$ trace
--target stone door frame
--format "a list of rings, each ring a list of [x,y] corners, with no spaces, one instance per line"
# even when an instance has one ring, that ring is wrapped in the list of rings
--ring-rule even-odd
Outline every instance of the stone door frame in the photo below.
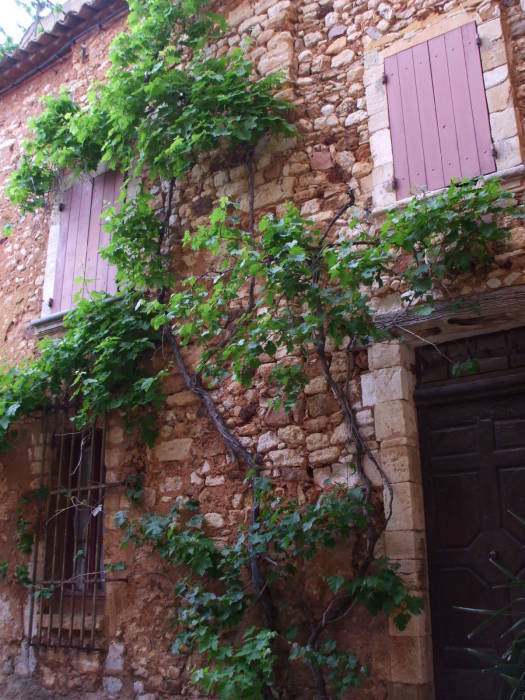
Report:
[[[390,674],[390,699],[395,700],[429,700],[433,695],[433,668],[427,569],[426,542],[421,471],[416,410],[413,396],[415,387],[414,349],[405,343],[393,341],[371,345],[368,352],[369,372],[361,376],[364,405],[369,405],[374,409],[375,434],[379,447],[381,465],[392,485],[393,491],[392,513],[384,535],[384,553],[391,561],[400,565],[400,571],[404,579],[425,601],[425,608],[420,616],[412,618],[405,630],[401,632],[389,620]],[[385,504],[390,500],[385,492]]]
[[[382,468],[392,484],[393,492],[392,514],[384,534],[384,554],[391,561],[400,565],[400,573],[408,585],[424,598],[425,606],[422,614],[411,619],[406,629],[401,633],[389,619],[390,673],[390,700],[434,700],[434,673],[431,628],[430,603],[428,591],[428,567],[422,475],[419,442],[417,413],[414,393],[416,384],[415,363],[415,349],[423,344],[423,337],[431,337],[432,344],[459,338],[472,337],[525,325],[525,319],[521,297],[522,287],[485,296],[482,312],[472,327],[445,326],[445,319],[440,317],[441,328],[434,327],[434,335],[429,330],[433,322],[432,317],[413,325],[420,333],[409,336],[410,342],[392,341],[374,344],[368,349],[369,371],[361,376],[363,403],[374,410],[375,432]],[[504,299],[507,313],[495,313]],[[464,309],[457,314],[462,317],[472,315],[472,310]],[[388,493],[383,500],[388,504]]]

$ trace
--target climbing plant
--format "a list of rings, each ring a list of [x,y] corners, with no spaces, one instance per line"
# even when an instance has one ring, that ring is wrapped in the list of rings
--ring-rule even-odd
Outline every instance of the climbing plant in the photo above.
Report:
[[[406,210],[389,214],[382,230],[374,233],[355,213],[353,194],[322,231],[302,217],[291,203],[285,216],[254,219],[256,147],[264,135],[294,136],[290,105],[275,97],[279,75],[259,79],[239,48],[224,52],[225,20],[209,11],[207,0],[129,0],[128,30],[115,39],[110,54],[112,66],[104,83],[93,85],[82,105],[67,90],[45,99],[41,115],[32,122],[33,137],[25,143],[17,171],[11,176],[5,192],[23,213],[44,207],[65,169],[88,174],[102,161],[126,174],[119,206],[107,211],[111,242],[102,255],[118,267],[119,297],[83,299],[66,317],[62,339],[42,341],[34,358],[0,375],[0,445],[9,447],[15,421],[46,407],[52,396],[67,391],[78,397],[77,427],[87,426],[107,411],[121,410],[128,425],[151,445],[155,438],[155,417],[163,402],[162,379],[172,368],[153,372],[150,357],[160,345],[169,348],[175,368],[198,398],[223,439],[230,457],[244,467],[244,479],[250,490],[249,518],[234,542],[220,548],[206,533],[198,502],[176,503],[167,515],[145,513],[138,520],[125,511],[116,516],[126,544],[147,548],[176,567],[174,653],[198,652],[202,659],[191,680],[223,698],[270,698],[285,692],[288,664],[304,663],[310,670],[321,700],[359,686],[368,671],[352,649],[337,644],[334,629],[343,624],[351,627],[355,610],[390,615],[401,630],[421,608],[421,600],[404,586],[396,567],[375,552],[393,508],[391,484],[357,425],[350,384],[357,349],[389,333],[375,322],[371,291],[393,273],[401,275],[408,303],[431,309],[436,291],[448,288],[456,275],[491,263],[493,249],[507,234],[499,220],[516,212],[497,183],[454,182],[446,192],[431,199],[416,197]],[[263,360],[275,362],[266,389],[275,407],[292,408],[308,382],[305,363],[314,354],[342,413],[353,474],[347,487],[328,483],[322,495],[302,504],[277,497],[260,455],[248,449],[225,423],[209,391],[232,380],[252,387]],[[237,202],[220,199],[205,226],[182,232],[174,194],[190,169],[213,150],[246,164],[250,207],[245,224]],[[184,246],[214,261],[203,275],[177,276],[173,260]],[[347,376],[342,382],[330,368],[334,348],[346,353]],[[322,597],[312,601],[305,580],[320,576]],[[187,366],[186,345],[200,348],[197,366]],[[126,483],[134,502],[140,501],[142,479]],[[331,565],[321,577],[319,563],[325,556]],[[384,507],[373,480],[383,483]],[[341,223],[349,211],[351,221],[341,235]],[[329,558],[331,549],[346,556]]]

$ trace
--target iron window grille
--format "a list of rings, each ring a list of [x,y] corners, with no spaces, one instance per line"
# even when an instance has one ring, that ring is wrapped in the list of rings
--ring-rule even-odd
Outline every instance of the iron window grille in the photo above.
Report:
[[[67,647],[90,650],[96,649],[99,642],[102,623],[105,579],[103,563],[103,547],[105,472],[104,458],[106,434],[106,418],[93,426],[77,431],[73,424],[74,405],[57,399],[44,415],[43,424],[44,443],[40,474],[40,494],[33,557],[28,641],[32,646]]]

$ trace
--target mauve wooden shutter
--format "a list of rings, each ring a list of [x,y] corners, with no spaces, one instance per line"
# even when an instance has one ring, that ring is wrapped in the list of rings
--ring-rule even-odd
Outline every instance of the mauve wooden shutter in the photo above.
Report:
[[[475,22],[471,22],[461,27],[385,59],[386,84],[397,198],[401,199],[421,187],[431,191],[447,186],[452,178],[473,177],[495,171],[491,134]]]
[[[104,291],[114,295],[116,291],[116,269],[100,256],[99,249],[105,247],[109,241],[109,235],[103,230],[104,222],[100,214],[118,198],[123,178],[111,171],[98,176],[79,181],[70,189],[64,192],[62,206],[52,310],[56,312],[72,309],[74,296],[81,290],[81,286],[74,283],[75,278],[81,277],[87,280],[82,296],[87,296],[94,291]]]

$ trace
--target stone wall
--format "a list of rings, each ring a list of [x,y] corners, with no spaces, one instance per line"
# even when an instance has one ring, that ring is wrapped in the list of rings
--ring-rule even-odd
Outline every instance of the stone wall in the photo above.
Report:
[[[61,85],[67,86],[75,99],[81,99],[92,81],[101,80],[109,68],[108,49],[111,41],[123,28],[126,20],[120,19],[104,25],[87,36],[86,40],[73,45],[70,51],[62,58],[18,87],[0,96],[0,227],[2,231],[0,239],[0,292],[2,300],[2,312],[0,316],[0,364],[9,364],[30,355],[35,345],[35,338],[29,326],[30,322],[40,317],[51,209],[20,217],[2,193],[9,175],[16,166],[24,139],[31,135],[26,122],[32,117],[36,117],[42,110],[41,97],[56,93]],[[6,223],[13,224],[13,234],[8,238],[3,237],[3,228]],[[82,52],[82,43],[86,44],[86,52]]]
[[[232,31],[218,46],[219,54],[244,44],[260,76],[281,68],[287,79],[281,94],[296,105],[294,120],[300,135],[297,139],[266,140],[256,149],[256,214],[281,213],[290,199],[319,226],[329,221],[353,189],[358,207],[374,224],[380,217],[372,212],[377,173],[373,138],[377,124],[364,79],[365,67],[384,46],[463,11],[474,11],[487,22],[501,19],[513,99],[519,130],[525,115],[525,18],[518,2],[418,0],[383,2],[376,0],[242,0],[232,0],[217,7],[227,15]],[[140,698],[146,700],[200,696],[188,687],[189,670],[195,659],[173,657],[169,652],[171,633],[166,618],[174,576],[157,561],[133,550],[119,551],[120,535],[114,528],[113,515],[127,505],[123,487],[109,488],[105,503],[105,560],[129,559],[128,582],[107,583],[102,652],[31,651],[22,642],[22,622],[26,603],[20,595],[0,587],[1,683],[6,697],[45,696]],[[206,515],[206,527],[220,542],[232,537],[250,509],[241,473],[231,462],[220,439],[179,376],[173,373],[165,383],[168,397],[160,418],[159,442],[150,451],[126,435],[117,417],[111,416],[106,457],[107,481],[116,485],[137,468],[145,471],[145,506],[164,513],[179,496],[198,498]],[[426,596],[425,538],[411,349],[389,342],[355,354],[351,389],[358,422],[394,485],[394,511],[381,546],[419,592]],[[264,382],[273,364],[262,365],[253,388],[248,391],[231,382],[213,395],[226,422],[250,449],[258,449],[278,491],[302,502],[320,493],[327,478],[349,484],[355,481],[341,415],[314,359],[307,364],[310,383],[292,413],[270,410]],[[0,358],[11,363],[32,353],[35,341],[27,324],[40,315],[50,213],[18,218],[9,203],[0,197],[0,220],[14,223],[13,236],[0,244],[0,288],[4,305],[0,319]],[[428,611],[400,634],[382,618],[352,630],[352,646],[370,666],[371,680],[350,698],[413,700],[432,697],[432,675],[430,627]],[[85,37],[87,59],[77,45],[65,58],[0,99],[0,188],[15,167],[28,116],[39,114],[38,96],[51,93],[65,82],[78,99],[91,81],[105,75],[108,44],[123,25],[118,21]],[[176,194],[177,213],[173,221],[182,231],[204,222],[216,199],[224,194],[240,201],[242,214],[247,220],[248,188],[246,165],[215,154],[199,161]],[[38,428],[34,427],[22,436],[17,452],[3,457],[4,467],[0,467],[2,554],[9,554],[16,501],[32,481],[39,448]],[[501,252],[490,274],[460,281],[462,293],[525,283],[524,265],[525,229],[516,228],[512,240]],[[377,294],[379,308],[390,309],[399,305],[400,280],[393,279]],[[181,271],[201,272],[207,261],[186,251],[176,259]],[[338,380],[345,376],[345,352],[332,352],[330,364]],[[296,679],[303,698],[315,697],[308,677]],[[513,187],[521,189],[520,175],[513,179]],[[160,353],[153,362],[163,365]],[[372,469],[369,475],[380,485]]]

